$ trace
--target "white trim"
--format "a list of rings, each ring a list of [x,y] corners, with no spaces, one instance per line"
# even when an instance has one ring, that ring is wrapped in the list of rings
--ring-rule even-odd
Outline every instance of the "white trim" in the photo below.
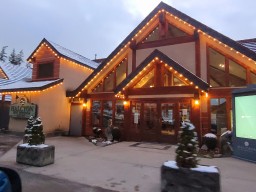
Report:
[[[134,95],[128,96],[129,99],[136,98],[175,98],[186,97],[186,98],[190,97],[194,97],[194,94],[167,94],[165,95]]]

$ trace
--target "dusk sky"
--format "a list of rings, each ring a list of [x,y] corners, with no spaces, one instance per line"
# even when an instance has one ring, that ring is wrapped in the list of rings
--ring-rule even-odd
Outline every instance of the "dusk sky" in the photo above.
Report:
[[[161,1],[159,0],[4,0],[1,1],[0,22],[1,27],[0,38],[0,49],[4,46],[8,46],[7,50],[8,54],[15,48],[16,53],[23,49],[25,60],[30,55],[44,37],[45,38],[60,45],[84,56],[90,59],[94,59],[96,53],[98,58],[106,58],[124,39]],[[256,0],[213,0],[165,0],[164,2],[204,24],[235,40],[256,38],[256,14],[255,10]]]

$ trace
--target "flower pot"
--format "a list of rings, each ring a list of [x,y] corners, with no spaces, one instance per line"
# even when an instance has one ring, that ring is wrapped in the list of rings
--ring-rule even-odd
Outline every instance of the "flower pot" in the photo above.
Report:
[[[55,146],[51,145],[47,145],[43,144],[39,145],[33,145],[31,146],[26,143],[27,144],[22,144],[17,146],[16,162],[18,163],[27,164],[29,165],[41,167],[44,166],[55,163],[54,162],[54,160]]]
[[[202,166],[198,165],[197,168],[181,168],[176,166],[176,162],[174,161],[168,161],[163,164],[161,168],[161,192],[220,192],[220,176],[218,168],[213,166]]]

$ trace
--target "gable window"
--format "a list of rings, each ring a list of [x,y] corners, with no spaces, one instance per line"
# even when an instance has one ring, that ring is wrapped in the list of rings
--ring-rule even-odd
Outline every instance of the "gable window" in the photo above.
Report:
[[[164,75],[162,77],[163,86],[165,87],[174,86],[185,86],[189,84],[187,83],[183,80],[182,79],[177,73],[178,72],[172,72],[170,71],[166,68],[164,68]]]
[[[209,48],[209,58],[210,72],[209,70],[210,76],[210,85],[214,87],[225,86],[226,84],[225,67],[225,58],[223,55],[211,48]]]
[[[126,73],[127,61],[128,61],[126,57],[116,68],[116,86],[120,84],[126,77]]]
[[[231,60],[229,60],[229,86],[242,86],[246,85],[246,69],[235,62]]]
[[[111,72],[104,80],[104,91],[112,91],[114,87],[114,72]]]
[[[250,72],[251,79],[251,83],[254,84],[256,84],[256,74],[252,72]]]
[[[154,69],[153,69],[150,71],[143,77],[142,78],[134,87],[135,88],[151,88],[155,86],[154,81]]]
[[[187,36],[187,34],[178,28],[168,23],[168,25],[167,38],[173,38],[178,37]]]
[[[247,76],[246,78],[247,71],[246,73],[246,68],[242,66],[236,62],[226,57],[212,48],[209,48],[209,56],[208,60],[209,66],[209,73],[210,85],[213,87],[223,87],[228,86],[232,87],[239,86],[245,86],[246,84]]]
[[[54,66],[53,62],[49,63],[46,63],[38,64],[38,78],[52,78],[54,75]]]

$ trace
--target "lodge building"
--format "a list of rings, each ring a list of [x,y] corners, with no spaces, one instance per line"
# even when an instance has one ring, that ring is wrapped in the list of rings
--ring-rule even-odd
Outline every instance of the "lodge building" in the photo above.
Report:
[[[166,4],[161,2],[119,45],[110,55],[99,64],[47,40],[43,39],[33,53],[29,56],[28,60],[33,66],[30,80],[18,85],[8,84],[0,87],[0,94],[5,95],[11,95],[13,99],[21,95],[37,105],[37,115],[42,117],[47,133],[58,129],[66,131],[71,135],[92,135],[92,127],[106,128],[108,119],[112,119],[114,126],[119,127],[122,133],[122,140],[176,143],[181,121],[190,120],[195,126],[200,140],[203,134],[213,131],[219,133],[223,130],[232,130],[232,114],[231,95],[232,91],[256,83],[256,54],[254,48],[256,40],[252,39],[240,41],[235,41]],[[9,130],[16,130],[25,125],[25,120],[10,117]],[[18,103],[16,98],[12,103]]]

